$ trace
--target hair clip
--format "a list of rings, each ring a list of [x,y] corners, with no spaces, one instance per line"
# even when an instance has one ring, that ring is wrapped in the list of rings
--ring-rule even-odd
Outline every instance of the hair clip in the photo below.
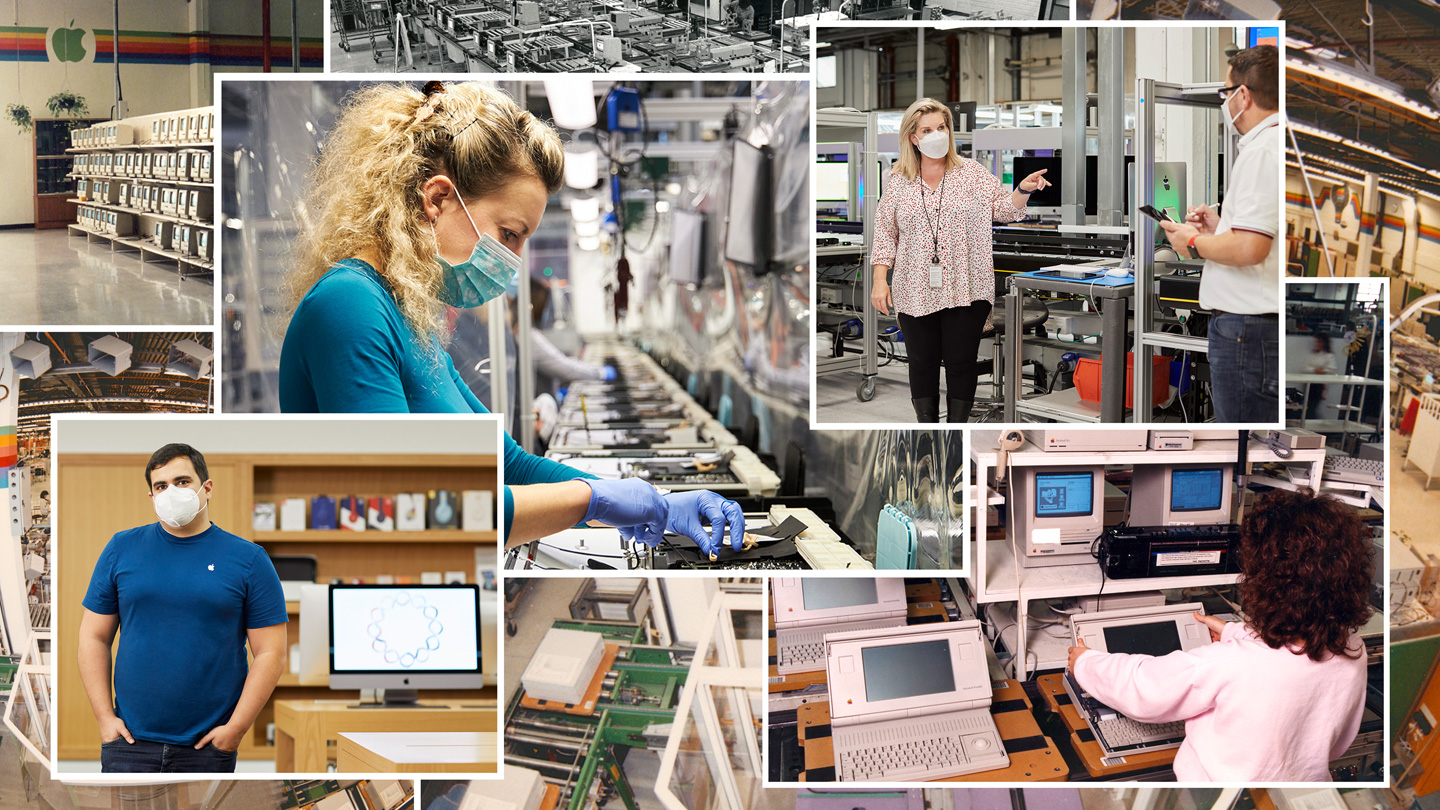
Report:
[[[422,122],[434,113],[446,91],[443,82],[436,80],[431,80],[424,85],[423,92],[426,98],[417,111],[415,119],[416,123]]]
[[[476,116],[460,130],[451,135],[452,141],[458,139],[459,135],[479,121],[478,115]]]

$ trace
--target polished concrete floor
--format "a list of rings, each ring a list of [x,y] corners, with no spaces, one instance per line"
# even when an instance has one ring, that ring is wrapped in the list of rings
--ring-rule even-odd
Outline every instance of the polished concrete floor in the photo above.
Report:
[[[138,251],[112,251],[108,242],[88,241],[85,237],[68,235],[67,229],[27,230],[0,230],[0,326],[186,326],[209,327],[214,324],[214,286],[209,278],[180,278],[174,262],[141,261]]]

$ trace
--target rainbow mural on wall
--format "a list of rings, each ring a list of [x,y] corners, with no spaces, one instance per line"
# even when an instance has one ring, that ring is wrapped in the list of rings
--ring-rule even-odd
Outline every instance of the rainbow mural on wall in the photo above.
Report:
[[[119,39],[119,60],[121,64],[139,64],[184,66],[209,64],[214,67],[260,68],[263,64],[264,49],[262,38],[255,36],[214,34],[207,32],[171,32],[122,30]],[[50,62],[52,58],[47,48],[47,37],[51,29],[27,27],[0,26],[0,62]],[[321,70],[324,64],[324,38],[300,38],[300,67]],[[114,64],[114,29],[93,29],[94,41],[93,64]],[[276,37],[271,40],[270,55],[272,69],[292,69],[292,47],[289,39]]]

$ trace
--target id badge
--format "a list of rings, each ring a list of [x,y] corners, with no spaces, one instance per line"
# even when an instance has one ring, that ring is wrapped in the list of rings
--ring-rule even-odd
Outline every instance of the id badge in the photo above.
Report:
[[[929,269],[929,286],[934,289],[938,289],[942,287],[944,266],[937,262],[933,262]]]

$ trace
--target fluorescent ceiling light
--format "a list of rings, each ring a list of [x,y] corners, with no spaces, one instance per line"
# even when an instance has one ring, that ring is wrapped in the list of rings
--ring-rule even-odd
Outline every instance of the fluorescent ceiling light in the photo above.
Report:
[[[1394,105],[1402,107],[1431,120],[1440,120],[1440,112],[1429,106],[1417,102],[1405,96],[1398,89],[1379,79],[1358,74],[1337,65],[1323,65],[1304,60],[1291,58],[1286,61],[1287,72],[1308,74],[1370,95]]]

